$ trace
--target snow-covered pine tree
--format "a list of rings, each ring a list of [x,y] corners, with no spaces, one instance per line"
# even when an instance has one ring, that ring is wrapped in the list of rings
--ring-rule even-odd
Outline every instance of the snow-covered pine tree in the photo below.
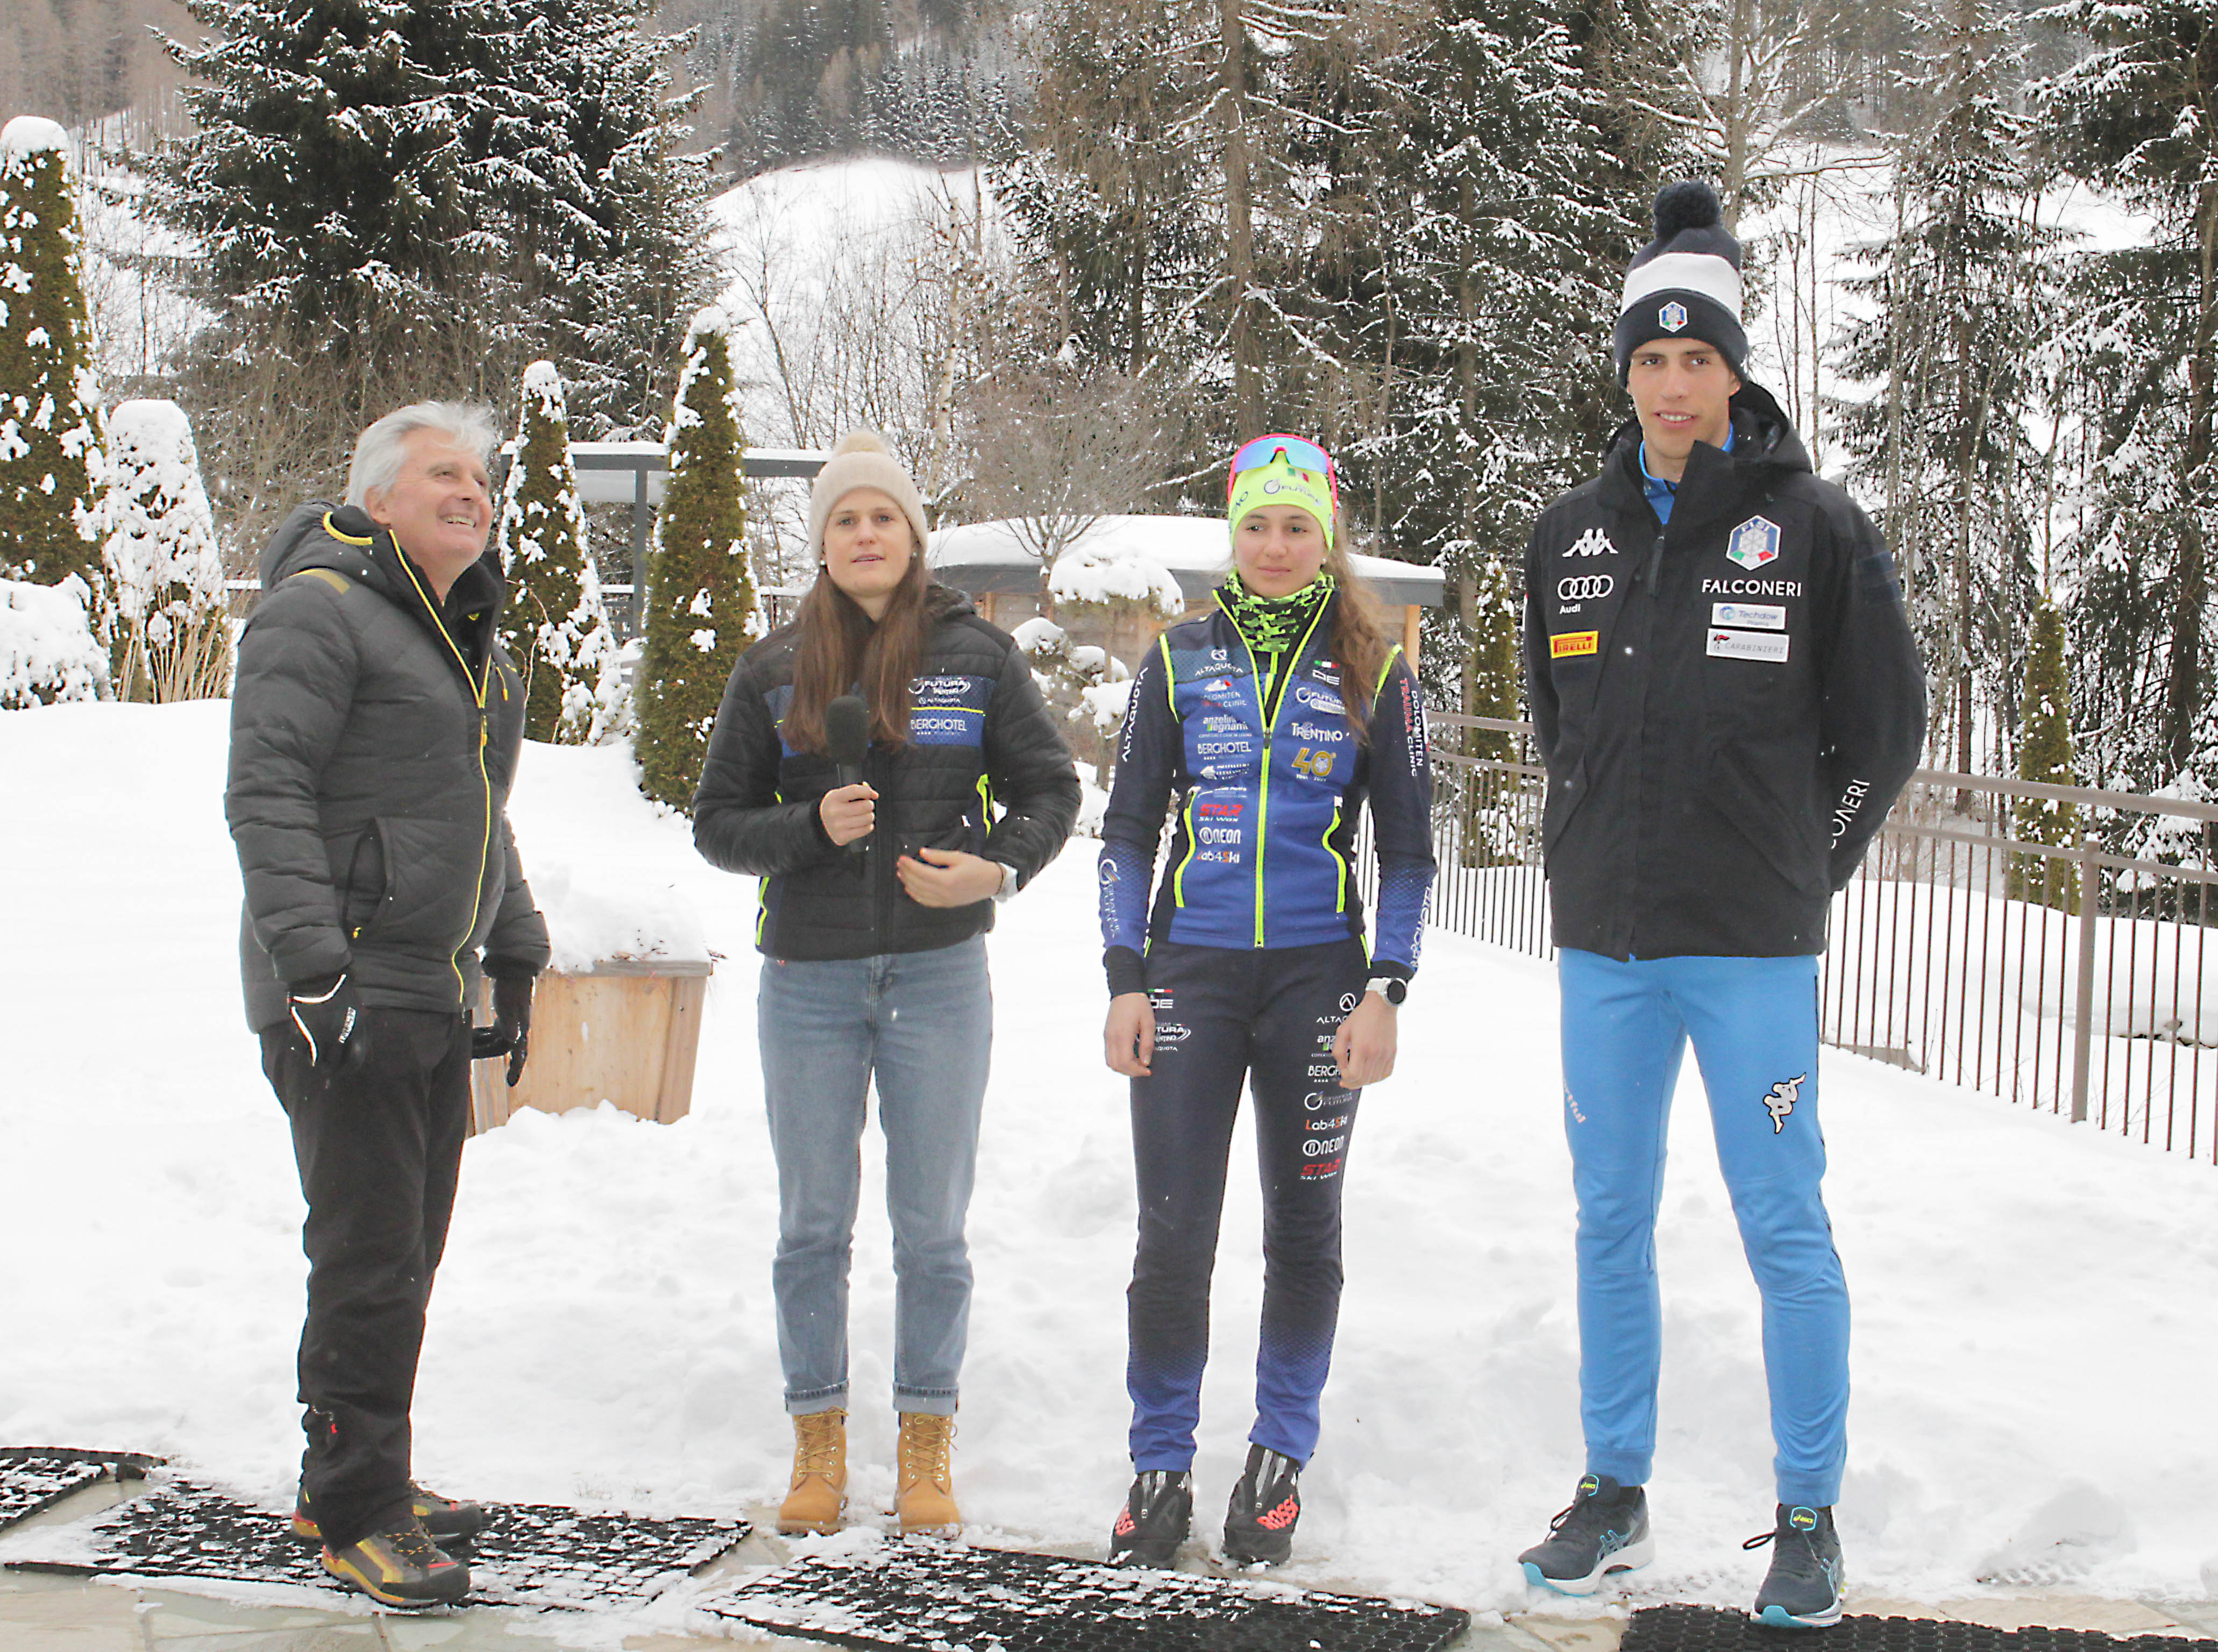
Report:
[[[108,417],[108,479],[98,514],[115,616],[111,651],[117,697],[158,702],[223,696],[228,690],[231,648],[224,566],[189,418],[174,401],[133,399],[120,403]]]
[[[2066,653],[2064,618],[2052,600],[2043,597],[2034,612],[2022,696],[2017,774],[2020,779],[2058,786],[2077,785],[2072,758],[2071,684]],[[2017,899],[2045,902],[2067,912],[2078,912],[2078,879],[2072,863],[2029,854],[2013,855],[2010,872],[2010,893]],[[2072,804],[2052,799],[2019,798],[2012,801],[2010,834],[2024,842],[2060,846],[2073,844],[2079,834],[2078,810]]]
[[[2035,566],[2041,462],[2026,435],[2042,390],[2035,371],[2043,338],[2055,324],[2055,231],[2037,223],[2040,182],[2029,167],[2029,125],[2012,108],[2017,51],[2015,17],[1993,0],[1954,0],[1945,14],[1924,20],[1911,72],[1930,115],[1900,141],[1894,231],[1857,255],[1869,271],[1849,284],[1874,305],[1869,317],[1850,325],[1840,370],[1877,393],[1836,405],[1854,475],[1879,505],[1879,523],[1902,567],[1907,601],[1928,661],[1944,690],[1935,696],[1935,733],[1960,772],[1981,765],[1974,739],[1982,724],[2004,730],[2015,722],[2024,642],[2022,617],[2036,602]]]
[[[1515,718],[1519,700],[1520,556],[1533,518],[1552,497],[1584,478],[1623,407],[1603,349],[1626,258],[1644,238],[1650,183],[1622,173],[1610,90],[1552,8],[1530,0],[1437,0],[1397,59],[1382,59],[1373,72],[1397,90],[1380,103],[1396,141],[1383,145],[1378,166],[1397,176],[1391,219],[1373,227],[1382,292],[1354,306],[1391,325],[1340,325],[1351,362],[1376,375],[1383,405],[1360,436],[1343,443],[1351,492],[1370,507],[1381,541],[1401,554],[1444,568],[1464,622],[1424,651],[1433,693],[1470,715]],[[1483,787],[1466,795],[1465,852],[1484,857],[1520,852],[1481,811]],[[1467,727],[1459,731],[1464,756],[1499,760],[1515,756],[1507,735]]]
[[[660,38],[642,27],[648,0],[189,0],[208,38],[170,52],[192,76],[195,129],[158,157],[152,209],[206,250],[195,272],[220,321],[195,348],[184,387],[230,504],[248,517],[247,535],[308,488],[333,481],[361,425],[436,384],[498,402],[535,355],[576,364],[572,412],[588,435],[657,430],[683,319],[711,284],[706,158],[682,158],[690,98],[671,96],[666,64],[687,37]]]
[[[635,693],[637,720],[635,745],[647,795],[678,808],[690,807],[723,690],[737,659],[767,630],[759,609],[745,540],[744,445],[725,314],[714,308],[698,313],[688,331],[685,367],[670,424],[668,476],[649,562],[644,648]]]
[[[531,82],[533,102],[553,102],[562,112],[561,126],[535,133],[524,170],[532,178],[549,180],[542,207],[529,213],[532,288],[544,312],[548,350],[568,367],[570,417],[586,439],[634,438],[660,434],[668,388],[666,365],[681,342],[680,327],[722,281],[706,202],[714,185],[711,154],[683,154],[700,92],[674,92],[669,65],[694,43],[695,34],[663,34],[650,26],[656,0],[565,0],[544,11],[548,44],[518,65]]]
[[[526,368],[515,455],[504,488],[497,542],[510,588],[502,618],[503,643],[527,681],[525,738],[577,745],[592,740],[607,719],[602,686],[614,663],[616,646],[587,544],[587,523],[570,456],[563,382],[555,364],[542,360]]]
[[[48,585],[80,578],[96,630],[105,628],[107,610],[95,511],[102,464],[89,324],[80,270],[79,238],[65,132],[52,120],[21,114],[0,128],[0,573]]]
[[[2068,170],[2101,183],[2154,220],[2148,244],[2076,256],[2068,306],[2069,393],[2093,438],[2084,527],[2065,550],[2077,573],[2071,620],[2085,727],[2104,730],[2100,745],[2079,754],[2091,783],[2142,790],[2196,789],[2218,772],[2218,752],[2211,750],[2212,558],[2218,554],[2218,492],[2210,480],[2218,453],[2218,265],[2210,255],[2218,213],[2218,0],[2156,0],[2124,9],[2097,0],[2066,0],[2045,15],[2092,42],[2093,51],[2041,88],[2038,113],[2045,133]]]

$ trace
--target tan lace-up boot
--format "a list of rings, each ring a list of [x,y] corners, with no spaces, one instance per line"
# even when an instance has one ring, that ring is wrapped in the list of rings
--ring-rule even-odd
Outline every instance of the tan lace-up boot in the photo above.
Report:
[[[955,1420],[951,1416],[906,1411],[899,1413],[899,1427],[896,1510],[901,1531],[959,1531],[962,1518],[952,1494],[951,1452]]]
[[[795,1453],[790,1488],[778,1512],[778,1530],[781,1534],[828,1533],[840,1530],[845,1506],[846,1481],[845,1410],[835,1408],[794,1415]]]

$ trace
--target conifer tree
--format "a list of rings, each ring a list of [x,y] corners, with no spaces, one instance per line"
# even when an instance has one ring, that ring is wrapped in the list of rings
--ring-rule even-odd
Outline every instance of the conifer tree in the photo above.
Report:
[[[2147,244],[2081,255],[2071,295],[2072,375],[2096,441],[2085,528],[2069,550],[2085,574],[2072,609],[2088,724],[2119,731],[2097,757],[2097,783],[2152,790],[2184,783],[2196,767],[2211,770],[2211,560],[2218,550],[2218,498],[2209,480],[2218,451],[2218,0],[2160,0],[2122,9],[2096,0],[2065,0],[2043,15],[2087,39],[2094,49],[2042,88],[2039,113],[2055,155],[2070,171],[2117,190],[2123,202],[2154,220]]]
[[[107,609],[95,510],[102,465],[89,323],[81,277],[78,229],[64,128],[44,118],[22,114],[0,128],[0,573],[52,585],[74,576],[84,582],[87,610],[98,632],[105,632]]]
[[[114,605],[115,687],[119,698],[157,702],[219,697],[227,693],[231,649],[224,566],[189,420],[177,403],[166,400],[127,400],[108,415],[108,480],[97,516],[104,538],[102,554]]]
[[[2071,688],[2065,647],[2065,622],[2053,601],[2042,599],[2034,615],[2021,706],[2018,778],[2060,787],[2076,785],[2071,725]],[[2047,902],[2069,913],[2079,910],[2079,893],[2072,863],[2031,855],[2013,856],[2010,876],[2010,894],[2018,899]],[[2011,834],[2024,842],[2066,846],[2075,842],[2079,830],[2078,811],[2072,804],[2049,799],[2020,798],[2013,801]]]
[[[526,368],[517,449],[505,486],[499,532],[500,555],[510,588],[502,619],[504,645],[527,682],[525,738],[573,745],[591,740],[600,723],[602,678],[614,661],[616,644],[587,544],[586,522],[570,455],[562,380],[553,362],[541,361]]]
[[[649,562],[644,648],[638,682],[636,748],[647,795],[678,808],[690,807],[723,690],[738,657],[767,630],[759,608],[745,538],[743,440],[725,315],[711,308],[697,316],[687,335],[685,362],[670,424],[668,476]]]
[[[2023,644],[2018,619],[2034,603],[2035,493],[2023,484],[2038,467],[2026,430],[2041,391],[2034,369],[2054,309],[2054,231],[2035,222],[2038,182],[2029,166],[2029,123],[2012,108],[2016,25],[1992,0],[1956,0],[1943,16],[1926,22],[1912,76],[1931,113],[1905,139],[1897,174],[1897,226],[1861,255],[1871,272],[1849,284],[1877,304],[1870,318],[1852,326],[1840,366],[1849,377],[1877,385],[1878,393],[1841,404],[1838,411],[1855,476],[1879,503],[1880,524],[1902,566],[1910,612],[1936,679],[1936,723],[1953,737],[1953,764],[1964,772],[1980,766],[1973,745],[1979,703],[2010,707]]]

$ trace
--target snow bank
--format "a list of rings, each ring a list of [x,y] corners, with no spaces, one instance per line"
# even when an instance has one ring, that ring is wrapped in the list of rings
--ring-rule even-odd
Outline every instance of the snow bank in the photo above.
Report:
[[[74,705],[0,715],[0,777],[38,807],[0,810],[0,864],[39,869],[0,901],[0,1136],[9,1168],[0,1253],[43,1261],[10,1272],[0,1438],[150,1449],[245,1491],[287,1497],[300,1444],[291,1387],[301,1296],[300,1207],[285,1127],[240,1020],[234,979],[238,882],[221,814],[224,706]],[[1831,1051],[1822,1073],[1831,1210],[1856,1305],[1849,1471],[1839,1513],[1857,1603],[1980,1597],[1990,1563],[2098,1595],[2193,1596],[2215,1546],[2203,1488],[2218,1473],[2207,1389],[2218,1360],[2218,1171]],[[692,1116],[663,1127],[603,1111],[526,1117],[472,1143],[418,1389],[417,1463],[431,1484],[486,1496],[765,1519],[790,1461],[768,1299],[777,1205],[754,1040],[753,883],[705,867],[682,819],[641,801],[620,750],[528,747],[512,810],[526,868],[548,889],[557,864],[665,891],[727,958],[711,981]],[[1347,1191],[1347,1296],[1292,1581],[1516,1611],[1532,1605],[1514,1562],[1567,1499],[1579,1469],[1570,1179],[1559,1114],[1553,982],[1546,967],[1436,931],[1403,1023],[1398,1073],[1365,1098]],[[977,1540],[1099,1553],[1126,1486],[1124,1302],[1135,1218],[1124,1086],[1101,1066],[1093,853],[1077,843],[999,914],[992,937],[997,1035],[970,1230],[977,1287],[955,1468]],[[1653,1504],[1662,1556],[1628,1597],[1745,1606],[1766,1559],[1739,1548],[1773,1509],[1758,1313],[1688,1061],[1664,1195],[1664,1375]],[[1197,1534],[1209,1539],[1246,1449],[1261,1277],[1259,1197],[1243,1126],[1228,1189],[1197,1479]],[[878,1133],[868,1135],[852,1294],[854,1508],[873,1524],[892,1494],[889,1245]],[[117,1021],[118,937],[145,992]],[[1550,1599],[1546,1610],[1623,1614]]]
[[[72,576],[56,587],[0,579],[0,708],[19,708],[45,702],[98,698],[109,666],[107,652],[92,634],[86,611],[87,592],[82,580]]]

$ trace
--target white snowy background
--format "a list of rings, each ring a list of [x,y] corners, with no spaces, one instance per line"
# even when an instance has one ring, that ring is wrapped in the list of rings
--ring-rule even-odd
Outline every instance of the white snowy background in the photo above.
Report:
[[[288,1498],[298,1444],[290,1364],[302,1303],[299,1198],[285,1129],[240,1018],[234,956],[239,880],[220,813],[226,706],[77,705],[0,715],[0,1440],[151,1451],[272,1501]],[[1992,1575],[2099,1595],[2218,1593],[2209,1488],[2218,1476],[2218,1171],[1829,1051],[1821,1101],[1834,1166],[1829,1195],[1856,1307],[1850,1469],[1841,1506],[1852,1600],[1965,1599]],[[608,889],[692,922],[718,951],[691,1117],[666,1128],[601,1111],[529,1116],[473,1142],[429,1333],[416,1412],[419,1472],[434,1486],[480,1496],[759,1518],[783,1491],[789,1454],[767,1290],[776,1205],[753,1043],[753,884],[698,861],[684,821],[640,801],[622,749],[529,748],[512,812],[524,858],[585,922],[606,922]],[[1399,1073],[1366,1095],[1350,1164],[1345,1309],[1292,1579],[1506,1611],[1529,1605],[1513,1559],[1566,1500],[1579,1469],[1569,1191],[1548,968],[1436,933],[1407,1011]],[[1090,843],[1078,842],[1003,914],[992,943],[998,1040],[971,1229],[978,1284],[957,1455],[958,1492],[978,1539],[1096,1553],[1124,1489],[1124,1306],[1134,1216],[1123,1085],[1102,1067]],[[1651,1491],[1661,1554],[1632,1599],[1745,1603],[1764,1562],[1738,1544],[1769,1525],[1773,1495],[1756,1309],[1688,1064],[1661,1238],[1667,1315],[1663,1438]],[[1198,1485],[1197,1536],[1212,1536],[1244,1449],[1261,1271],[1252,1150],[1242,1134],[1224,1223]],[[870,1521],[890,1499],[889,1267],[874,1130],[853,1291],[855,1511]]]

